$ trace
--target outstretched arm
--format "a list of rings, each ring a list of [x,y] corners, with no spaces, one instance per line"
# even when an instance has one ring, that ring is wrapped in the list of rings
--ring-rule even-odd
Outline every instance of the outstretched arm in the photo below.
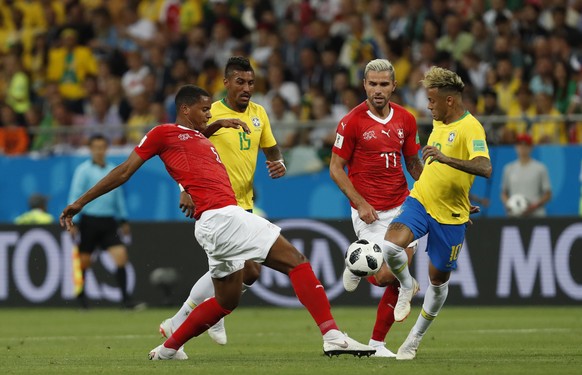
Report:
[[[370,224],[378,219],[378,215],[376,211],[358,192],[348,177],[344,169],[347,164],[347,160],[346,160],[334,153],[332,153],[330,164],[330,176],[340,189],[354,205],[358,211],[359,216],[365,223]]]
[[[286,171],[286,166],[285,166],[282,154],[278,145],[267,148],[262,149],[264,153],[267,160],[266,162],[267,168],[269,172],[269,176],[274,179],[279,178],[285,175]]]
[[[478,156],[470,160],[462,160],[446,156],[436,147],[427,145],[423,149],[423,161],[426,163],[430,164],[436,161],[446,164],[454,168],[470,174],[489,178],[492,172],[492,168],[490,160],[487,158],[482,156]]]
[[[245,133],[250,134],[251,131],[246,123],[239,119],[233,118],[229,119],[221,119],[214,122],[208,125],[202,133],[206,138],[208,138],[221,128],[236,128],[234,129],[242,128]]]
[[[133,150],[129,157],[121,164],[111,171],[95,185],[82,195],[74,202],[66,207],[60,215],[60,224],[70,230],[73,225],[72,220],[73,216],[80,212],[85,205],[102,195],[116,188],[126,182],[133,174],[145,162]]]

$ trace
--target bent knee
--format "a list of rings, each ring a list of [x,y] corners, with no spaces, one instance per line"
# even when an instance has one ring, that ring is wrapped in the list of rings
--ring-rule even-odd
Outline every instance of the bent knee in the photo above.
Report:
[[[251,261],[247,261],[245,262],[244,271],[244,276],[243,280],[244,284],[249,285],[251,285],[259,278],[261,270],[261,264]]]

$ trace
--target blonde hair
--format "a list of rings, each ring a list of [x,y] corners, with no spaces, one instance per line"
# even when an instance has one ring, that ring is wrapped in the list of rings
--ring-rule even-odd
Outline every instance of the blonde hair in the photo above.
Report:
[[[376,60],[371,60],[366,66],[364,72],[364,78],[366,78],[369,71],[373,71],[380,72],[388,71],[391,75],[391,77],[394,81],[395,75],[394,68],[390,61],[386,59],[374,59]]]
[[[464,88],[464,84],[461,78],[454,72],[444,68],[433,66],[426,72],[424,78],[421,82],[425,88],[429,89],[432,88],[442,89],[448,91],[452,91],[462,93]]]

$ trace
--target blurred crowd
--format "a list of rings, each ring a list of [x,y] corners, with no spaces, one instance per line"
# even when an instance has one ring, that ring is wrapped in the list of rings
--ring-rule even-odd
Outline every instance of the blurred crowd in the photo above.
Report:
[[[103,133],[113,145],[135,145],[153,125],[175,120],[174,95],[180,85],[193,83],[207,89],[216,100],[223,96],[223,68],[229,56],[242,55],[250,59],[257,73],[253,100],[266,108],[279,144],[285,149],[305,147],[326,152],[333,141],[336,122],[365,97],[362,89],[363,67],[373,58],[387,58],[395,65],[398,88],[391,100],[408,108],[430,131],[426,95],[419,81],[430,66],[440,65],[458,72],[466,83],[465,98],[467,107],[483,121],[490,144],[513,143],[519,134],[529,133],[535,144],[546,143],[562,144],[582,142],[582,122],[574,115],[582,113],[582,0],[387,0],[2,0],[0,10],[0,154],[73,150],[86,144],[91,134]]]

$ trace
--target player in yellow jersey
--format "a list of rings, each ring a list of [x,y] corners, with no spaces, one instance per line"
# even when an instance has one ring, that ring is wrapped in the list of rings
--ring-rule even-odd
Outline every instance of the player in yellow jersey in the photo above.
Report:
[[[237,204],[251,213],[253,209],[253,183],[259,149],[262,149],[266,157],[266,167],[271,178],[279,178],[286,174],[286,169],[281,152],[273,135],[268,117],[263,107],[251,101],[254,89],[255,73],[248,59],[241,57],[232,57],[228,60],[225,70],[224,84],[227,92],[226,97],[212,104],[211,113],[213,123],[209,124],[204,134],[214,145],[228,173],[237,200]],[[172,318],[164,320],[160,326],[160,332],[167,337],[180,326],[194,307],[210,297],[214,296],[214,286],[208,272],[196,282],[182,307]],[[251,261],[246,261],[244,269],[244,277],[243,292],[247,289],[258,279],[261,265]],[[207,331],[217,344],[226,345],[227,339],[223,318]],[[189,218],[193,213],[193,204],[187,193],[181,193],[180,206]],[[231,120],[235,119],[243,125],[237,127],[223,127],[220,120]]]
[[[428,107],[433,116],[433,128],[422,154],[425,165],[422,173],[402,206],[402,210],[389,225],[382,248],[387,262],[402,286],[394,312],[396,322],[404,320],[410,314],[410,302],[417,282],[410,274],[408,267],[408,257],[404,250],[410,242],[428,234],[427,250],[429,257],[429,276],[430,282],[425,295],[421,313],[405,341],[398,350],[396,359],[407,360],[415,358],[420,341],[444,304],[448,293],[448,281],[452,270],[456,269],[457,260],[463,244],[470,213],[478,211],[478,207],[471,207],[469,200],[469,191],[476,176],[490,177],[492,170],[484,129],[477,119],[466,110],[462,101],[463,82],[455,72],[438,67],[432,67],[426,74],[422,82],[427,91]]]

